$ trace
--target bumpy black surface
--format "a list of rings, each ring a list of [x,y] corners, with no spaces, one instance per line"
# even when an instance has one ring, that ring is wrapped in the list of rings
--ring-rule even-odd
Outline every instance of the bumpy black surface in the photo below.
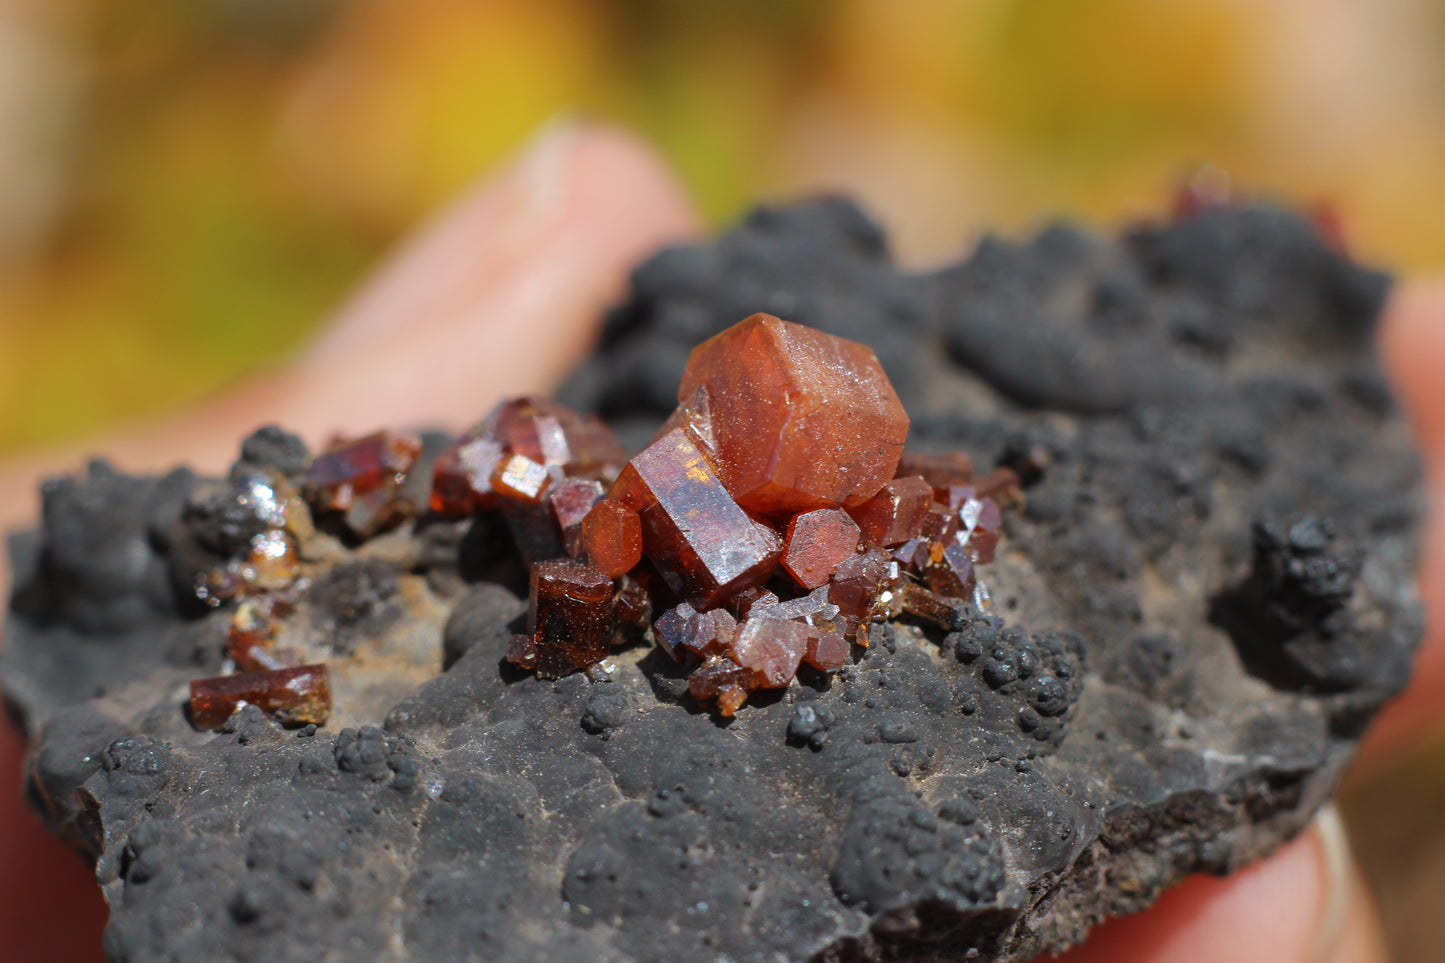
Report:
[[[449,668],[402,699],[358,691],[338,705],[338,726],[289,732],[246,709],[219,736],[193,732],[181,712],[186,680],[218,668],[223,616],[178,601],[195,567],[246,535],[250,522],[221,489],[181,472],[159,479],[127,479],[102,466],[47,487],[43,528],[12,541],[18,578],[2,657],[6,693],[30,736],[34,801],[57,831],[91,854],[113,911],[105,947],[114,960],[920,960],[1021,960],[1077,940],[1101,918],[1142,908],[1187,872],[1228,870],[1263,854],[1303,826],[1332,789],[1370,715],[1404,683],[1421,625],[1411,585],[1421,501],[1416,458],[1370,351],[1385,281],[1328,251],[1306,221],[1273,208],[1240,207],[1106,241],[1060,225],[1019,244],[987,238],[965,263],[922,277],[893,269],[880,231],[847,203],[830,201],[758,213],[711,245],[667,250],[637,270],[632,300],[610,317],[604,345],[563,391],[564,400],[601,409],[636,440],[667,414],[690,346],[759,309],[873,344],[913,415],[913,444],[1016,466],[1030,481],[1026,507],[1006,514],[1004,550],[986,572],[995,612],[948,636],[904,624],[875,626],[867,654],[832,680],[753,702],[728,724],[698,710],[664,657],[624,658],[608,682],[575,676],[553,683],[502,671],[498,661],[522,604],[508,587],[477,580],[507,547],[495,526],[423,525],[342,555],[297,616],[332,641],[339,670],[375,637],[407,635]],[[304,461],[291,439],[273,431],[248,441],[243,460],[294,473]]]

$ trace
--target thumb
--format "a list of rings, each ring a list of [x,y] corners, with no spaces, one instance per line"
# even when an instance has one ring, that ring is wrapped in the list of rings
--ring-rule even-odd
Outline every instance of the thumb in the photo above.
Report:
[[[1098,927],[1080,947],[1054,959],[1063,963],[1385,963],[1387,955],[1371,899],[1354,866],[1344,828],[1332,806],[1324,809],[1307,831],[1265,860],[1245,867],[1228,878],[1196,876],[1165,892],[1151,908],[1137,915],[1114,919]]]

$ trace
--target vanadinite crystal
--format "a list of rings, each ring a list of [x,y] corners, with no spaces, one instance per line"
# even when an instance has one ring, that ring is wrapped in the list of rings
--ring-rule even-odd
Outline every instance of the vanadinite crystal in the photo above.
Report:
[[[190,709],[193,723],[200,729],[218,729],[242,704],[252,704],[272,715],[285,725],[324,724],[330,713],[332,701],[329,674],[326,665],[307,665],[268,671],[243,672],[227,676],[196,680],[190,684]]]
[[[613,635],[613,581],[588,565],[569,559],[553,559],[535,563],[531,571],[529,598],[528,644],[520,641],[508,654],[509,660],[537,671],[542,677],[555,678],[600,662],[607,654]]]
[[[597,503],[583,520],[581,552],[590,564],[611,578],[619,577],[629,571],[641,561],[643,543],[641,519],[638,512],[618,501],[608,500]]]
[[[814,589],[826,584],[832,577],[839,564],[856,552],[861,534],[858,524],[842,509],[820,509],[800,514],[793,518],[787,527],[786,546],[782,564],[791,576],[804,588]]]
[[[857,504],[873,496],[894,474],[908,430],[907,415],[871,348],[765,314],[756,314],[704,343],[693,350],[677,397],[690,416],[688,426],[714,459],[718,473],[742,507],[770,516],[787,515],[822,507]]]
[[[672,589],[703,609],[719,605],[734,591],[764,583],[774,570],[782,549],[781,540],[768,526],[757,524],[734,500],[687,431],[676,428],[630,461],[608,495],[641,516],[644,554],[655,563]]]
[[[627,458],[612,432],[594,416],[583,416],[556,402],[524,396],[502,404],[437,459],[429,508],[443,516],[458,516],[497,506],[498,497],[536,503],[549,483],[567,478],[582,478],[610,482]]]
[[[357,536],[366,537],[404,517],[409,508],[399,495],[406,475],[416,463],[421,451],[421,442],[414,436],[383,431],[354,440],[335,444],[313,460],[307,474],[307,491],[313,506],[317,511],[341,513],[346,526]]]

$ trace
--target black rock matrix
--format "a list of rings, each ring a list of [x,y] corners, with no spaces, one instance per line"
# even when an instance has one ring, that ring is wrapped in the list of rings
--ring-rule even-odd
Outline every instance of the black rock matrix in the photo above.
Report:
[[[757,699],[726,723],[701,709],[668,659],[640,648],[617,653],[610,671],[549,682],[504,669],[500,658],[524,608],[513,549],[502,526],[420,519],[357,546],[321,532],[302,549],[313,576],[287,631],[331,662],[337,703],[327,726],[286,730],[251,706],[215,734],[194,731],[183,710],[188,680],[220,670],[227,613],[196,602],[195,575],[258,530],[257,508],[236,486],[248,465],[292,476],[306,465],[305,447],[275,428],[248,438],[232,480],[126,477],[101,464],[46,486],[41,527],[11,539],[16,577],[0,664],[6,698],[30,739],[29,790],[53,829],[91,857],[113,912],[104,945],[113,961],[511,960],[524,961],[1020,960],[1077,942],[1100,919],[1141,909],[1187,873],[1238,868],[1299,831],[1332,792],[1368,719],[1406,681],[1422,624],[1411,581],[1423,501],[1417,459],[1371,350],[1386,281],[1332,252],[1305,219],[1270,207],[1234,206],[1109,240],[1057,225],[1022,243],[986,238],[966,261],[928,275],[897,271],[880,230],[846,202],[832,200],[758,212],[711,244],[665,250],[635,271],[632,298],[609,316],[601,348],[560,392],[563,401],[602,412],[636,446],[669,413],[690,347],[757,310],[873,345],[913,417],[913,448],[968,451],[982,468],[1012,466],[1027,485],[987,577],[992,612],[951,633],[903,622],[874,624],[866,654],[832,678]]]

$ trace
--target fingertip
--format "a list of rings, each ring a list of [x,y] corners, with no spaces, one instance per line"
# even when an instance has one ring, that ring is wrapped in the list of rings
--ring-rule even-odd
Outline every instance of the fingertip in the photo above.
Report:
[[[1383,362],[1426,450],[1445,451],[1445,377],[1441,376],[1445,369],[1445,278],[1422,282],[1407,282],[1393,292],[1386,306],[1381,326],[1380,345]]]
[[[83,962],[102,960],[101,940],[107,912],[93,874],[63,842],[49,834],[25,804],[19,780],[22,769],[23,746],[18,735],[0,719],[0,853],[0,932],[3,936],[3,958],[12,963],[45,963],[56,960]]]
[[[1245,867],[1228,877],[1194,875],[1164,893],[1146,912],[1107,921],[1091,933],[1084,944],[1058,958],[1058,963],[1209,963],[1279,963],[1284,960],[1317,959],[1320,937],[1329,924],[1326,914],[1331,897],[1328,879],[1336,858],[1314,827],[1267,858]]]

